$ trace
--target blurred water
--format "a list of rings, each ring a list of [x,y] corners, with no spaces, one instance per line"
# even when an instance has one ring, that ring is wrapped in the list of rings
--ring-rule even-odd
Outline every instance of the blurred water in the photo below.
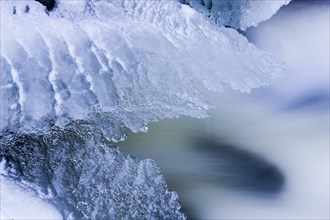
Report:
[[[287,75],[275,80],[271,86],[255,90],[250,95],[228,90],[219,95],[205,90],[204,94],[215,107],[209,111],[210,117],[206,119],[179,118],[151,124],[148,134],[128,133],[128,139],[119,145],[124,151],[141,159],[153,158],[160,167],[171,189],[178,192],[184,209],[189,219],[329,219],[329,13],[329,1],[293,1],[287,7],[283,8],[270,20],[244,33],[251,42],[264,49],[275,51],[287,65]]]

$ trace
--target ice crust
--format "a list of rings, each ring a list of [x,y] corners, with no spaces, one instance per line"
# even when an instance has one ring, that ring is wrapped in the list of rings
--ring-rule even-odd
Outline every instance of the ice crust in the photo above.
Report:
[[[105,0],[71,1],[58,0],[56,9],[51,12],[46,11],[40,3],[32,1],[1,1],[1,82],[0,131],[42,131],[50,125],[64,126],[74,120],[84,120],[104,133],[109,139],[120,140],[124,138],[124,128],[130,128],[133,132],[146,131],[148,122],[185,115],[198,118],[207,116],[209,106],[196,89],[200,81],[209,90],[220,91],[227,87],[247,92],[254,88],[264,85],[282,73],[283,65],[271,54],[255,47],[234,29],[217,26],[192,8],[177,1],[162,0],[158,1],[134,0],[110,1]],[[253,1],[241,4],[243,8],[249,4],[254,5]],[[259,11],[253,11],[253,18],[258,16]],[[226,13],[237,13],[235,8]],[[268,5],[272,9],[277,3]]]
[[[261,22],[267,20],[272,17],[280,7],[288,4],[292,0],[275,0],[271,1],[253,0],[180,0],[180,2],[190,5],[191,7],[204,14],[209,18],[215,21],[219,25],[224,26],[228,26],[237,29],[245,30],[249,27],[253,26],[257,26]]]
[[[83,125],[72,125],[62,129],[55,129],[48,133],[40,134],[11,134],[1,138],[0,159],[5,158],[5,177],[20,183],[23,187],[37,190],[38,196],[51,203],[62,213],[64,219],[75,219],[83,220],[87,219],[102,220],[114,219],[131,220],[155,220],[162,219],[175,220],[186,219],[180,210],[177,193],[168,191],[164,178],[155,163],[150,159],[140,161],[131,156],[126,156],[116,147],[107,143],[102,137],[101,133],[91,130],[89,126]]]

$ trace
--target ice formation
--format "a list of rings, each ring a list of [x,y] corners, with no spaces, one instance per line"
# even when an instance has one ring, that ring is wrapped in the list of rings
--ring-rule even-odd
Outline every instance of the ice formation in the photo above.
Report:
[[[123,129],[127,127],[135,132],[147,130],[147,122],[184,115],[195,117],[205,117],[209,105],[202,98],[195,87],[196,82],[202,82],[209,90],[222,91],[226,86],[246,92],[253,88],[266,84],[273,78],[282,73],[283,66],[274,56],[255,47],[234,29],[218,27],[187,5],[183,5],[176,1],[150,1],[140,0],[106,1],[57,1],[57,8],[49,13],[39,2],[23,1],[1,1],[1,115],[0,130],[41,130],[48,124],[64,125],[73,120],[85,120],[103,130],[111,140],[120,140],[123,136]]]
[[[186,219],[181,212],[176,193],[168,191],[164,178],[160,174],[157,165],[150,159],[139,161],[131,156],[126,156],[116,147],[105,142],[101,133],[91,130],[89,126],[83,125],[73,125],[63,129],[56,129],[46,134],[11,134],[1,138],[1,145],[0,156],[7,159],[6,168],[7,177],[19,181],[27,186],[38,190],[40,197],[54,204],[62,213],[64,219],[124,219],[130,220],[157,219]]]
[[[209,105],[197,91],[200,83],[210,90],[221,91],[227,87],[246,92],[265,84],[282,73],[283,65],[270,53],[258,49],[235,30],[216,25],[194,9],[177,1],[159,0],[124,0],[118,1],[106,0],[56,1],[56,8],[50,11],[36,1],[0,1],[1,9],[0,138],[0,158],[6,158],[8,177],[35,189],[39,189],[39,196],[55,204],[65,218],[82,219],[184,219],[176,194],[168,191],[166,185],[155,164],[150,160],[139,161],[122,153],[114,146],[109,144],[109,140],[119,141],[126,137],[124,131],[126,127],[135,132],[146,131],[148,122],[185,115],[195,117],[205,117]],[[234,16],[237,12],[235,7],[226,12]],[[271,7],[267,14],[276,12]]]
[[[281,7],[288,4],[291,0],[262,1],[258,0],[194,0],[180,0],[181,3],[187,4],[206,15],[209,18],[213,20],[220,25],[232,27],[236,29],[246,30],[249,27],[253,26],[257,26],[259,23],[268,19]]]

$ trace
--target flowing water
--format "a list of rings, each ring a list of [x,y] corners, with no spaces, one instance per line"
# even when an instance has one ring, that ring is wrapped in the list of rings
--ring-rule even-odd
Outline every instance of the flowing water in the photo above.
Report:
[[[206,119],[179,118],[150,124],[149,131],[145,134],[128,133],[128,139],[118,145],[125,152],[141,159],[153,158],[159,166],[171,190],[177,191],[185,212],[189,219],[329,219],[329,12],[329,3],[325,1],[293,1],[288,6],[281,9],[272,19],[244,32],[251,42],[264,49],[275,51],[286,64],[287,70],[286,75],[276,80],[270,86],[254,90],[249,95],[228,90],[221,94],[204,91],[204,94],[214,107],[209,112],[210,117]]]

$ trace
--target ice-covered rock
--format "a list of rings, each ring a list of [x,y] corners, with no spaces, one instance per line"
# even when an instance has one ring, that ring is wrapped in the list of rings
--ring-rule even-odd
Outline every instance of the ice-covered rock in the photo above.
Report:
[[[135,220],[186,219],[180,210],[177,194],[168,190],[164,179],[155,163],[150,159],[139,161],[131,156],[127,156],[114,146],[109,144],[102,138],[102,134],[85,125],[73,125],[62,129],[55,129],[48,133],[42,134],[8,134],[0,139],[0,159],[6,158],[5,170],[7,178],[17,181],[23,186],[37,190],[39,197],[53,204],[62,214],[64,219],[92,219],[97,220],[120,219]]]
[[[189,5],[198,11],[203,13],[209,18],[213,20],[218,24],[224,26],[228,26],[237,29],[245,30],[249,27],[253,26],[257,26],[259,23],[268,19],[277,12],[278,9],[284,5],[286,5],[292,0],[276,0],[272,1],[252,0],[178,0],[181,2]]]
[[[1,1],[1,82],[0,131],[11,130],[16,132],[20,130],[30,131],[43,130],[51,124],[65,125],[74,120],[84,120],[101,130],[111,139],[120,141],[124,136],[123,129],[128,128],[135,132],[146,131],[148,122],[185,115],[195,117],[205,117],[209,105],[201,96],[196,89],[199,82],[209,89],[220,92],[227,86],[247,93],[252,88],[267,84],[271,79],[282,73],[283,65],[271,54],[255,47],[235,30],[217,26],[192,8],[177,1],[129,0],[116,1],[104,0],[69,1],[58,0],[55,10],[47,11],[40,3],[33,1]],[[256,17],[259,12],[255,11]]]

